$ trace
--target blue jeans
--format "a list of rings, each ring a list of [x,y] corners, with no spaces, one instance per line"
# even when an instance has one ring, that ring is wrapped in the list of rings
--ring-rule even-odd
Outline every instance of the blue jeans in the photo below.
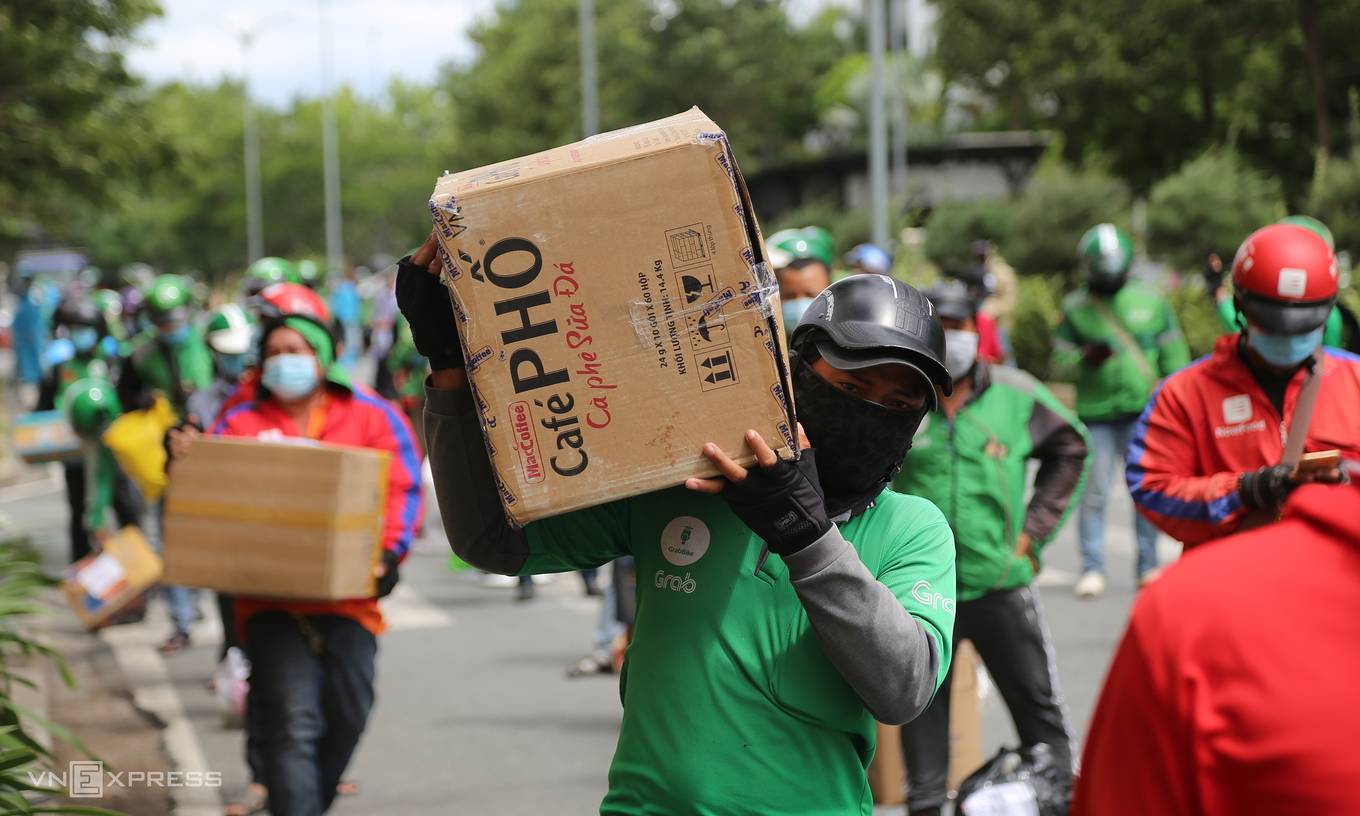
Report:
[[[275,816],[319,816],[329,808],[336,795],[336,787],[357,746],[374,702],[374,683],[377,642],[375,636],[352,619],[338,616],[296,616],[278,610],[254,614],[246,623],[246,641],[251,667],[247,722],[261,762],[262,782],[269,790],[269,810]]]
[[[1105,573],[1104,550],[1105,516],[1112,472],[1117,470],[1120,475],[1119,484],[1124,484],[1123,475],[1126,451],[1133,435],[1136,419],[1117,422],[1090,422],[1087,426],[1092,442],[1091,463],[1080,507],[1079,532],[1083,571]],[[1143,516],[1135,511],[1135,534],[1137,546],[1136,574],[1140,575],[1157,567],[1156,541],[1158,532],[1155,526]]]
[[[198,619],[198,590],[182,586],[162,585],[161,591],[167,604],[170,617],[177,632],[188,633],[191,625]],[[142,527],[154,551],[158,554],[162,553],[162,536],[165,502],[163,498],[149,506]]]

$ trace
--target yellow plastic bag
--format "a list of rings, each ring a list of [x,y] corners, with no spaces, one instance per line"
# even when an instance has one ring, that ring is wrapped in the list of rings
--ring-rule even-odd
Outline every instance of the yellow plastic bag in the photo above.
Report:
[[[110,424],[102,438],[105,445],[110,449],[122,470],[138,487],[145,499],[153,502],[161,496],[167,485],[166,465],[167,461],[164,440],[167,431],[177,424],[176,414],[166,399],[159,396],[151,409],[127,412]]]

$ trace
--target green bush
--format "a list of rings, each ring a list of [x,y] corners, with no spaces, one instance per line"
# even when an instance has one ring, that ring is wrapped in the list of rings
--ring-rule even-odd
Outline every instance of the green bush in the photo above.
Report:
[[[1082,234],[1096,223],[1108,222],[1127,227],[1130,205],[1129,191],[1123,183],[1098,171],[1073,169],[1055,162],[1042,165],[1019,200],[1014,205],[1013,228],[1010,239],[1000,243],[1000,251],[1022,276],[1033,273],[1069,273],[1076,267],[1076,246]]]
[[[1206,292],[1202,281],[1197,278],[1183,281],[1180,286],[1169,291],[1167,296],[1189,346],[1191,359],[1196,359],[1209,353],[1218,337],[1229,332],[1220,321],[1214,304]]]
[[[1360,150],[1356,150],[1349,158],[1334,157],[1327,162],[1324,172],[1314,179],[1308,202],[1308,212],[1325,222],[1334,235],[1338,251],[1348,250],[1353,256],[1360,251]]]
[[[1234,153],[1228,150],[1212,149],[1182,166],[1175,174],[1157,183],[1150,192],[1148,211],[1148,248],[1151,256],[1165,261],[1184,272],[1198,271],[1209,251],[1216,252],[1228,265],[1245,236],[1285,215],[1281,186],[1277,181],[1249,167]]]
[[[963,202],[944,202],[935,208],[926,225],[925,253],[931,262],[944,270],[956,270],[971,262],[970,244],[977,239],[989,239],[999,246],[1006,246],[1011,239],[1013,222],[1013,204],[1005,199]]]
[[[1019,276],[1018,294],[1013,318],[1014,324],[1009,338],[1017,366],[1042,380],[1048,378],[1050,357],[1054,330],[1059,322],[1061,302],[1066,292],[1063,276],[1054,274]]]

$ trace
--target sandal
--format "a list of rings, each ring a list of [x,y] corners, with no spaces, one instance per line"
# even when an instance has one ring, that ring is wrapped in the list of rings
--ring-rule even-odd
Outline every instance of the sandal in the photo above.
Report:
[[[171,654],[179,652],[187,648],[190,644],[190,637],[187,632],[177,631],[158,647],[158,651],[162,654]]]
[[[265,811],[268,805],[267,790],[264,786],[256,783],[251,783],[247,788],[246,794],[241,800],[227,805],[224,810],[224,816],[251,816]]]
[[[337,783],[336,790],[337,796],[346,797],[359,795],[360,791],[360,783],[356,780],[347,780],[343,779]]]

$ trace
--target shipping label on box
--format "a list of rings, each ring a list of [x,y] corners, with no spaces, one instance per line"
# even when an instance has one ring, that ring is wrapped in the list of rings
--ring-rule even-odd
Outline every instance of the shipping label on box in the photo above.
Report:
[[[762,239],[731,149],[720,129],[697,108],[679,116],[585,140],[565,147],[440,179],[430,202],[483,433],[508,516],[516,524],[682,483],[686,478],[717,473],[699,451],[710,440],[743,464],[752,463],[742,435],[754,428],[776,449],[787,453],[795,442],[777,284],[764,260]]]

